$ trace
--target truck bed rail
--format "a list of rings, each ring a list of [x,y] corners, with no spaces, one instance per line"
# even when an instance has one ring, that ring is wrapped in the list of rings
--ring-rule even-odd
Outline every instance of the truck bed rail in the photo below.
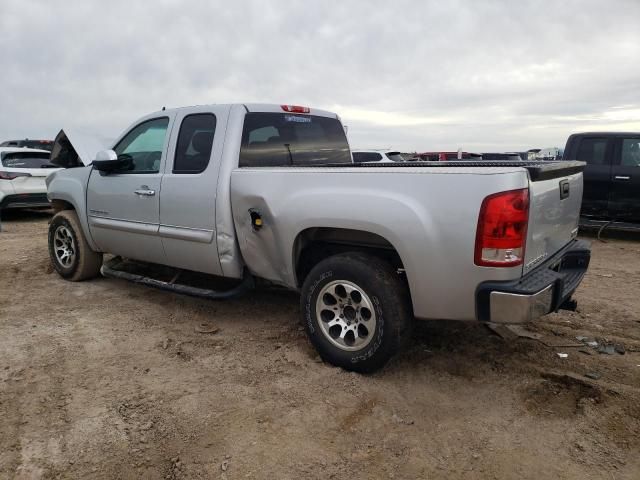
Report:
[[[402,168],[423,167],[432,168],[473,167],[520,167],[526,169],[532,182],[541,181],[562,177],[582,172],[586,164],[585,162],[575,161],[469,161],[462,160],[458,161],[418,162],[409,161],[405,162],[357,163],[311,164],[287,165],[280,167],[263,167],[266,168],[288,168],[292,167],[299,168],[378,168],[382,169],[389,168]],[[261,167],[250,167],[253,168],[263,168]]]

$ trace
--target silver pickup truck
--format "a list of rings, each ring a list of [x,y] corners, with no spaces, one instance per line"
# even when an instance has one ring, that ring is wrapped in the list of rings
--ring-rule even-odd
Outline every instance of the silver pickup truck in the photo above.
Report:
[[[256,278],[301,292],[301,315],[309,338],[324,360],[347,369],[364,372],[377,370],[405,343],[414,318],[507,323],[526,322],[561,308],[576,307],[571,298],[590,262],[590,245],[576,239],[583,184],[581,162],[457,162],[354,164],[339,116],[326,111],[290,105],[212,105],[162,110],[139,119],[116,140],[111,150],[100,151],[92,158],[82,157],[64,135],[56,141],[51,161],[65,168],[47,178],[48,196],[57,212],[49,227],[49,250],[53,266],[62,277],[72,281],[88,279],[101,273],[118,277],[118,267],[102,260],[103,253],[187,272],[210,275],[212,285],[223,277],[244,286]],[[121,271],[119,275],[180,292],[223,298],[225,291],[190,288],[175,279],[163,281]]]

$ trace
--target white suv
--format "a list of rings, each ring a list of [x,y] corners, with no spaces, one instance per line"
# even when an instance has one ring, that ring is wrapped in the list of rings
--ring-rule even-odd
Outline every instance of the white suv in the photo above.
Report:
[[[401,162],[405,161],[400,152],[387,149],[355,149],[352,153],[354,163],[380,163]]]
[[[48,207],[47,190],[45,179],[48,175],[59,169],[49,163],[50,152],[45,150],[10,147],[0,147],[0,209],[39,207]]]

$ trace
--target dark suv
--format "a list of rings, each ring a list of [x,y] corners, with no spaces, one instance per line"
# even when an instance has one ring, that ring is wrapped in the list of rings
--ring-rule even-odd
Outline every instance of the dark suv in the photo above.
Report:
[[[564,152],[564,159],[579,160],[587,163],[584,173],[584,191],[581,215],[588,218],[619,222],[640,223],[640,133],[636,132],[627,133],[609,132],[574,133],[568,138]]]

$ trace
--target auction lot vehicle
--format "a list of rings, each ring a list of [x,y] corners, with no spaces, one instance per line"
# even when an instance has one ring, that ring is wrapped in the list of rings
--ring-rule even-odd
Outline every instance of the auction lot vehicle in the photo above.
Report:
[[[612,222],[619,228],[640,229],[640,167],[640,132],[588,132],[572,134],[568,138],[564,152],[564,159],[576,159],[586,162],[584,174],[584,198],[582,209],[583,221],[587,224],[591,221],[603,220],[607,222]]]
[[[480,160],[483,155],[474,153],[467,152],[427,152],[417,153],[416,155],[420,160],[425,161],[449,161],[468,160],[466,161],[475,160]]]
[[[50,206],[47,196],[47,188],[44,179],[55,170],[55,166],[49,163],[49,152],[44,150],[10,147],[0,147],[0,209],[46,207]]]
[[[401,162],[405,161],[400,152],[386,149],[359,149],[351,151],[354,163],[380,163]]]
[[[535,155],[535,159],[538,160],[548,161],[551,160],[562,160],[564,155],[563,149],[556,147],[550,147],[544,148],[539,150]]]
[[[22,140],[10,140],[4,141],[0,143],[0,147],[16,147],[37,149],[51,151],[54,142],[51,140],[42,140],[24,139]]]
[[[482,160],[499,161],[518,161],[522,160],[520,154],[516,152],[501,152],[497,153],[491,152],[484,152],[481,154]]]
[[[590,259],[590,246],[576,237],[582,190],[582,162],[455,162],[354,164],[340,119],[332,112],[291,105],[236,104],[167,109],[138,119],[115,143],[112,150],[98,152],[91,165],[59,171],[47,180],[49,197],[57,212],[49,227],[49,250],[53,266],[62,277],[76,282],[99,274],[103,252],[138,261],[245,282],[247,278],[257,278],[301,292],[301,311],[306,332],[323,359],[347,369],[368,373],[382,366],[407,340],[413,319],[445,319],[503,323],[522,323],[572,304],[571,296],[583,277]],[[152,285],[194,293],[172,282],[147,281]],[[101,270],[115,277],[113,264],[105,262]]]

